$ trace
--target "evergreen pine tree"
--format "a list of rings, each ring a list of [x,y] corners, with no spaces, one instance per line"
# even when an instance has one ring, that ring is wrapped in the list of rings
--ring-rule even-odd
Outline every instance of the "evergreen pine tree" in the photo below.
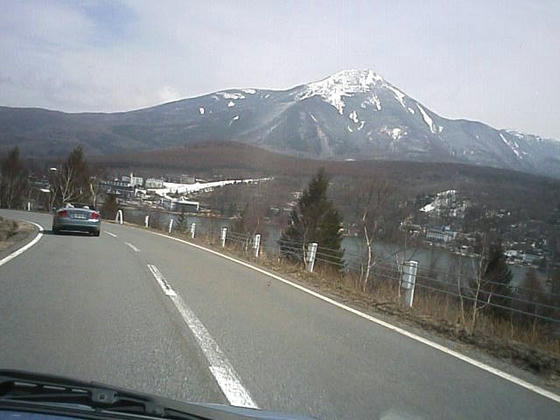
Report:
[[[497,240],[490,245],[487,254],[488,261],[483,278],[483,285],[486,292],[481,295],[481,299],[487,299],[488,293],[492,293],[491,299],[491,303],[503,307],[511,307],[511,296],[512,292],[510,284],[513,277],[511,271],[506,262],[506,258],[503,251],[501,241]],[[505,315],[509,311],[495,306],[491,309],[496,313]]]
[[[102,218],[107,219],[114,219],[118,210],[118,204],[117,199],[115,194],[107,194],[103,203],[101,210],[101,214]]]
[[[314,242],[318,243],[321,254],[321,259],[342,266],[343,262],[343,252],[341,248],[342,236],[342,218],[327,197],[327,192],[329,181],[323,169],[320,169],[317,174],[313,177],[292,211],[290,217],[290,225],[283,231],[280,241],[281,252],[288,257],[301,259],[303,255],[303,249],[310,243]]]
[[[232,232],[242,234],[247,234],[248,232],[248,212],[249,208],[248,204],[246,204],[241,213],[239,218],[232,224],[231,229]]]
[[[1,171],[0,192],[0,207],[17,208],[21,207],[28,186],[27,173],[20,159],[18,146],[11,150],[6,158],[2,163]]]
[[[177,228],[179,232],[183,233],[187,231],[188,223],[188,222],[184,209],[183,209],[177,218]]]

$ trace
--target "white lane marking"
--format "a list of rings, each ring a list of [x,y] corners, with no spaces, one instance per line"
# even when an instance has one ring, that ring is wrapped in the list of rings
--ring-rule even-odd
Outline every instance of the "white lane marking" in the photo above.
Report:
[[[140,251],[137,247],[132,244],[128,242],[125,242],[125,246],[126,245],[132,249],[132,250],[136,252],[140,252]]]
[[[117,235],[108,231],[104,231],[106,234],[116,238],[117,236]]]
[[[215,379],[231,405],[253,408],[258,408],[249,393],[242,384],[239,377],[231,364],[221,349],[201,322],[191,310],[186,305],[180,296],[171,296],[171,299],[182,316],[186,324],[190,328],[209,363],[209,368]]]
[[[170,298],[186,324],[192,332],[196,340],[203,352],[209,364],[209,369],[216,380],[219,386],[231,405],[252,408],[258,408],[246,388],[242,385],[241,380],[226,356],[206,328],[191,309],[187,306],[183,300],[169,285],[164,277],[156,266],[148,264],[148,267],[156,279],[165,294]]]
[[[147,265],[150,270],[158,283],[164,292],[167,296],[176,296],[176,294],[174,290],[169,285],[164,277],[156,266],[149,264]]]
[[[25,222],[30,223],[34,225],[40,230],[34,239],[28,243],[7,256],[0,261],[0,266],[3,265],[24,252],[36,244],[42,238],[44,229],[42,226],[37,223],[25,220]]]
[[[387,322],[343,304],[323,295],[271,273],[240,260],[220,253],[211,249],[160,233],[149,231],[149,233],[180,242],[187,245],[203,250],[261,273],[293,287],[344,310],[352,313],[360,317],[384,327],[456,358],[524,388],[554,401],[560,403],[560,396],[552,392],[498,369],[444,346],[413,333],[393,325]]]

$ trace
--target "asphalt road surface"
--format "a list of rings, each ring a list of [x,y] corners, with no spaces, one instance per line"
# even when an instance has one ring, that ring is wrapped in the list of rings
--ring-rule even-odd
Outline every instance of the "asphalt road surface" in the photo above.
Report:
[[[233,398],[246,398],[260,408],[325,418],[427,418],[560,419],[560,403],[321,300],[256,271],[207,252],[136,228],[103,223],[101,237],[50,234],[51,215],[1,210],[1,216],[33,221],[45,227],[45,233],[36,245],[0,267],[0,368],[15,368],[97,381],[188,401],[228,403]]]

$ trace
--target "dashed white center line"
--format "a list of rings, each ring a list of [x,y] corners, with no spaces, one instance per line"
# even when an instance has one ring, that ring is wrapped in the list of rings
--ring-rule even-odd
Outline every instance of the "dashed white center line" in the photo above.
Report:
[[[108,235],[116,238],[117,236],[117,235],[108,231],[103,231]]]
[[[134,251],[136,252],[140,252],[140,251],[137,247],[132,244],[128,242],[126,242],[124,243]]]
[[[258,408],[248,391],[242,384],[238,375],[224,353],[210,334],[206,328],[191,309],[187,306],[183,300],[170,286],[164,277],[156,266],[148,264],[148,267],[165,294],[170,298],[186,324],[192,332],[195,338],[209,363],[209,369],[226,397],[231,405],[252,408]]]
[[[176,294],[174,290],[169,285],[164,277],[156,266],[149,264],[148,263],[148,267],[152,273],[154,277],[164,292],[167,296],[176,296]]]

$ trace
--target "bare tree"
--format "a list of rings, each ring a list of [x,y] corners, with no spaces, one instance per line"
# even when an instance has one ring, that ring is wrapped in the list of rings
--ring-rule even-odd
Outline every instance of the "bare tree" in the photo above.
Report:
[[[482,252],[478,262],[476,273],[474,280],[474,293],[472,297],[473,299],[471,311],[471,315],[469,332],[471,335],[474,331],[479,312],[489,305],[492,297],[492,292],[488,293],[485,300],[480,301],[481,291],[485,282],[484,274],[487,270],[489,261],[488,260],[488,244],[485,240],[482,246]]]
[[[376,179],[366,185],[360,185],[349,192],[348,202],[352,203],[356,218],[360,227],[360,235],[362,238],[366,253],[365,262],[361,264],[360,283],[362,290],[366,291],[369,285],[371,274],[376,262],[376,257],[374,249],[374,244],[378,239],[378,235],[384,226],[387,212],[387,205],[394,190],[388,180],[380,179]]]
[[[94,207],[97,208],[98,200],[101,194],[101,181],[105,173],[104,169],[99,167],[94,167],[88,171],[90,175],[89,178],[89,189],[91,196],[91,201]]]
[[[463,269],[463,259],[461,254],[458,261],[456,276],[457,282],[457,286],[459,298],[460,306],[460,318],[461,324],[465,329],[466,323],[465,312],[465,308],[463,296],[462,291]]]
[[[93,201],[97,191],[89,174],[89,170],[83,154],[82,148],[79,146],[72,151],[64,162],[56,168],[52,168],[50,172],[51,206],[72,202],[81,201],[85,201],[89,203]]]
[[[509,298],[511,291],[509,286],[512,276],[509,268],[505,265],[505,261],[499,240],[490,242],[487,234],[483,234],[480,244],[480,255],[478,260],[472,260],[474,276],[467,280],[466,288],[458,278],[458,290],[460,299],[463,323],[468,333],[473,334],[481,311],[492,304],[500,306],[493,308],[496,314],[505,312],[504,308],[510,305]],[[471,301],[470,306],[470,315],[468,325],[465,320],[464,301],[465,298]]]

